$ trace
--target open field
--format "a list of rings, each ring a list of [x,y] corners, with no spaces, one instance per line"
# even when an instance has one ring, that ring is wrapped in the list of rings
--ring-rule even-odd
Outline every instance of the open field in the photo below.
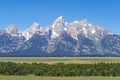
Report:
[[[46,63],[50,64],[59,63],[66,63],[64,64],[70,63],[85,64],[90,64],[103,62],[108,63],[120,63],[120,57],[0,57],[0,62],[8,62],[23,63]]]
[[[103,62],[108,63],[120,63],[120,57],[0,57],[0,62],[8,62],[23,63],[46,63],[50,64],[59,63],[67,63],[65,64],[71,63],[86,64],[90,64]],[[110,76],[106,77],[100,76],[87,76],[71,77],[60,77],[44,76],[36,76],[32,75],[24,76],[4,76],[0,75],[0,80],[120,80],[120,77],[119,76],[115,77]]]
[[[39,76],[41,77],[37,76],[0,76],[0,80],[120,80],[120,77],[102,77],[98,76],[98,77],[93,76],[89,77],[88,76],[86,77],[87,76],[75,77],[50,77],[42,76],[44,77]]]

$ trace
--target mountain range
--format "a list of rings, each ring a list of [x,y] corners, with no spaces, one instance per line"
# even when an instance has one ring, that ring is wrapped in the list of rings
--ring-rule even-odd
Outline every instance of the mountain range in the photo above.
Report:
[[[69,23],[65,21],[63,16],[60,16],[50,25],[44,28],[42,27],[37,23],[36,22],[32,24],[29,28],[25,30],[21,30],[17,29],[15,25],[13,23],[4,30],[0,30],[0,56],[120,56],[120,36],[113,33],[101,27],[97,26],[95,26],[87,21],[86,19],[79,21],[77,21],[77,20],[70,23]]]

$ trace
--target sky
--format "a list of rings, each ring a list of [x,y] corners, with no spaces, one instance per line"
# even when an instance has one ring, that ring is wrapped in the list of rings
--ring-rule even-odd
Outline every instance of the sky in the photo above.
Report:
[[[77,20],[87,19],[88,21],[89,22],[96,26],[100,26],[116,34],[120,35],[120,0],[0,0],[0,30],[4,29],[11,24],[15,24],[18,29],[25,30],[35,22],[37,22],[43,27],[49,26],[56,18],[60,16],[64,16],[65,20],[65,21],[70,22]]]

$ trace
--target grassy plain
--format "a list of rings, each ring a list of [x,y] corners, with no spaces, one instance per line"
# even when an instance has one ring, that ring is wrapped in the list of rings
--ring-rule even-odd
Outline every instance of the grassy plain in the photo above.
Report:
[[[91,64],[103,62],[108,63],[120,63],[120,57],[0,57],[0,62],[8,62],[23,63],[46,63],[50,64],[59,63],[66,63],[64,64],[72,63],[77,64],[75,63],[80,64]],[[93,76],[88,76],[72,77],[58,77],[38,76],[31,75],[27,76],[4,76],[0,75],[0,80],[120,80],[120,77],[110,77],[112,76],[107,77]]]
[[[120,80],[120,77],[103,77],[97,76],[99,77],[92,76],[88,77],[90,76],[85,77],[87,76],[75,77],[54,77],[42,76],[44,77],[38,76],[0,76],[0,80]]]
[[[73,63],[76,64],[74,63],[81,64],[91,64],[103,62],[108,63],[120,63],[120,57],[0,57],[0,62],[8,62],[23,63],[46,63],[50,64],[59,63],[65,63],[65,64],[69,63]]]

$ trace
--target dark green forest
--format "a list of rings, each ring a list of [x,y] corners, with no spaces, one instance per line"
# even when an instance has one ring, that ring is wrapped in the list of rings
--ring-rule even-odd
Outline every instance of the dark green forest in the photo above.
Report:
[[[31,64],[27,63],[20,63],[4,62],[0,62],[0,75],[26,75],[26,76],[31,74],[37,76],[120,76],[120,63],[103,63],[87,64],[66,64],[62,63],[52,64],[38,63],[40,64],[34,63]]]

